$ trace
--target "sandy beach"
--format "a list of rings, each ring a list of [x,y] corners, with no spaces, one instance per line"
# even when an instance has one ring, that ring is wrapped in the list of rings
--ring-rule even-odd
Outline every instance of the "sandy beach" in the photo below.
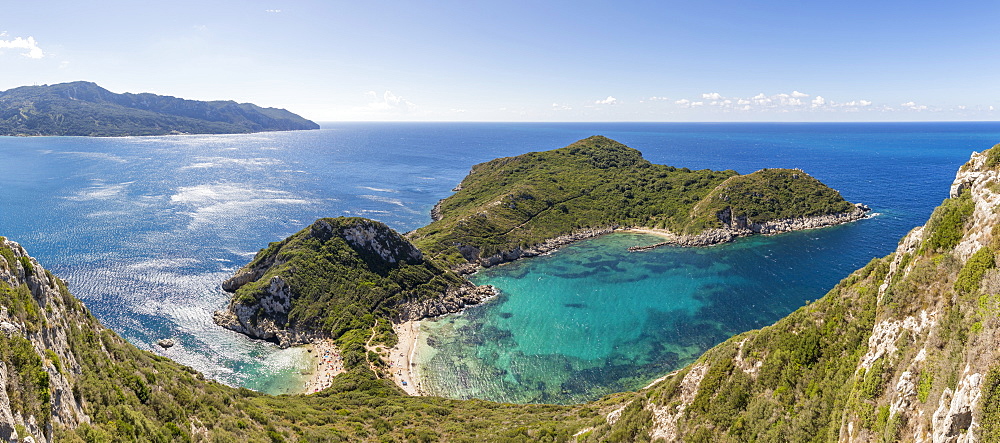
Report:
[[[339,350],[334,344],[332,340],[323,340],[309,345],[314,361],[315,365],[309,379],[305,384],[303,393],[308,394],[314,393],[322,390],[330,386],[333,377],[341,373],[345,372],[342,358]]]
[[[620,231],[623,232],[639,233],[653,235],[661,237],[667,240],[676,240],[679,236],[671,231],[663,229],[649,228],[631,228]]]
[[[393,328],[398,338],[398,344],[390,350],[388,358],[389,368],[393,381],[403,389],[408,395],[425,395],[421,385],[418,370],[414,360],[419,332],[419,321],[408,321],[401,324],[394,324]]]

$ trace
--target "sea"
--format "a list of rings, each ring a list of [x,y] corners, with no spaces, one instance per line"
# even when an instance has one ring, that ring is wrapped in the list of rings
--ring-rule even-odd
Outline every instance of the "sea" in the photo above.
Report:
[[[868,204],[876,216],[838,227],[746,239],[710,248],[664,248],[629,254],[626,247],[658,242],[654,236],[620,233],[580,242],[551,254],[481,271],[471,278],[478,284],[494,284],[502,293],[486,304],[421,324],[418,364],[424,389],[438,395],[522,403],[571,403],[592,400],[612,392],[635,389],[696,359],[704,350],[738,333],[768,325],[825,293],[850,272],[891,251],[907,231],[923,223],[946,196],[956,171],[972,154],[1000,143],[1000,122],[953,123],[324,123],[321,130],[249,134],[106,138],[60,137],[0,137],[0,234],[22,244],[42,265],[67,281],[70,288],[103,323],[136,346],[176,360],[226,384],[277,394],[299,391],[309,361],[302,348],[282,349],[215,326],[211,314],[226,307],[230,296],[219,284],[251,259],[258,250],[301,229],[319,217],[360,216],[377,219],[404,233],[430,222],[429,211],[438,200],[448,196],[474,164],[496,158],[561,147],[592,135],[604,135],[637,149],[651,162],[693,169],[732,169],[745,174],[763,168],[800,168],[842,193],[846,200]],[[175,339],[176,346],[164,350],[155,343],[162,338]]]

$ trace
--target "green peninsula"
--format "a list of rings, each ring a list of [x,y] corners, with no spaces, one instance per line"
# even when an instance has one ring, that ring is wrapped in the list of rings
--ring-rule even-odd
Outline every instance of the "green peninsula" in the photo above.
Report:
[[[658,229],[679,235],[676,243],[684,245],[709,245],[756,233],[771,233],[831,225],[862,218],[867,208],[846,202],[839,193],[799,170],[767,169],[744,175],[732,171],[692,170],[650,163],[638,151],[603,136],[593,136],[559,149],[497,159],[474,166],[453,195],[441,201],[433,211],[433,222],[411,233],[410,237],[421,250],[456,267],[468,264],[488,266],[548,251],[553,246],[622,228],[637,227]]]
[[[264,108],[253,104],[228,101],[199,101],[152,94],[113,93],[91,82],[78,81],[51,85],[20,87],[0,92],[0,135],[29,136],[140,136],[178,134],[222,134],[273,131],[319,129],[319,125],[284,109]]]

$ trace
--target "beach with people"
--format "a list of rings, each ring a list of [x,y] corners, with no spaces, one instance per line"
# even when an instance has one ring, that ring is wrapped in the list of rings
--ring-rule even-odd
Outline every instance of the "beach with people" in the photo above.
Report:
[[[341,353],[332,340],[326,339],[307,345],[314,361],[312,365],[310,377],[305,383],[303,387],[303,393],[308,394],[316,393],[330,386],[334,377],[339,374],[346,372],[344,368],[344,364]]]
[[[392,380],[409,395],[426,395],[420,380],[418,368],[415,359],[419,337],[420,321],[409,321],[392,326],[398,338],[398,344],[390,350],[387,361]]]

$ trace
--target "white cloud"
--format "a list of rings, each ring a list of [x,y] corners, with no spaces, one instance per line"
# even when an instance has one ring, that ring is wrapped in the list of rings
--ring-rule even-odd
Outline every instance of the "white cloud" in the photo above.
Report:
[[[914,102],[914,101],[910,101],[905,103],[903,103],[899,105],[910,110],[922,111],[928,109],[928,106],[924,105],[919,105]]]
[[[667,97],[663,97],[653,96],[648,98],[649,101],[666,101],[670,99]]]
[[[268,9],[264,11],[268,13],[280,13],[283,11],[279,9]]]
[[[416,105],[402,97],[396,95],[387,89],[381,96],[374,91],[369,91],[365,94],[370,97],[372,101],[366,106],[367,110],[384,112],[387,111],[408,112],[416,108]]]
[[[738,105],[748,105],[752,102],[749,100],[743,99],[739,99],[737,102]]]
[[[690,100],[686,99],[679,99],[681,100],[677,100],[673,103],[680,105],[688,105],[692,102]]]
[[[557,103],[553,103],[552,105],[552,109],[555,110],[571,110],[572,108],[566,105],[562,105]]]
[[[813,107],[818,107],[822,106],[826,104],[826,99],[819,95],[811,101]]]
[[[27,50],[21,55],[34,59],[39,59],[44,57],[45,55],[43,51],[38,45],[36,41],[33,37],[30,36],[26,38],[17,37],[12,40],[0,40],[0,50],[5,49],[18,49]]]
[[[872,105],[872,102],[868,100],[852,100],[852,101],[839,104],[839,106],[846,107],[867,107]]]
[[[699,101],[695,102],[692,102],[691,105],[692,107],[703,106],[705,102]]]
[[[720,93],[716,92],[711,92],[713,93],[704,93],[702,94],[702,98],[708,100],[713,100],[717,101],[722,99],[723,97]]]
[[[612,96],[608,96],[607,98],[603,100],[599,100],[595,101],[595,104],[611,105],[617,103],[618,101],[616,98]]]
[[[801,98],[805,98],[810,96],[811,95],[807,94],[797,91],[793,91],[791,94],[792,97]]]

